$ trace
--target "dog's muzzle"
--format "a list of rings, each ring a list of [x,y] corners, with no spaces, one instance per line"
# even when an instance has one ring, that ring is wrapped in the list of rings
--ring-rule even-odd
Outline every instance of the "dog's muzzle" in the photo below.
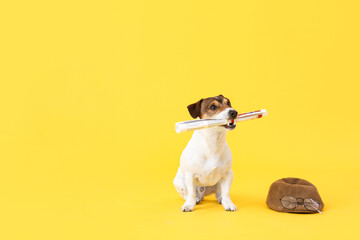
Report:
[[[239,113],[235,110],[230,110],[228,114],[230,119],[234,120],[235,119],[237,118],[238,114]]]
[[[235,110],[231,110],[228,112],[229,118],[230,121],[231,119],[231,122],[223,126],[226,128],[224,129],[231,130],[235,129],[236,125],[235,119],[237,118],[238,114],[239,113]]]

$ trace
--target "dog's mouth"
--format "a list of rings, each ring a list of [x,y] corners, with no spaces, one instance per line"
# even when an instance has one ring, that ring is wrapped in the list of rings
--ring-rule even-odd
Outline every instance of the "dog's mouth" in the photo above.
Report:
[[[231,130],[235,129],[236,125],[235,120],[231,120],[231,122],[226,124],[225,126],[224,124],[225,129],[230,130]]]

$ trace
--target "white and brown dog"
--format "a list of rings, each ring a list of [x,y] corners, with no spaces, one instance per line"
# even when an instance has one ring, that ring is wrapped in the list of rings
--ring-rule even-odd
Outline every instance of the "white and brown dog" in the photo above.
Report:
[[[180,165],[173,183],[179,194],[184,198],[185,202],[181,209],[183,212],[192,211],[197,203],[203,200],[204,196],[212,193],[216,194],[217,201],[222,204],[226,211],[236,211],[237,209],[230,198],[230,189],[233,178],[233,173],[231,168],[232,164],[232,155],[229,147],[226,141],[226,134],[227,130],[233,130],[236,126],[233,122],[226,125],[193,131],[195,132],[182,153],[180,160]],[[232,108],[229,100],[220,94],[219,96],[206,98],[188,106],[189,113],[194,118],[200,117],[202,119],[225,119],[232,120],[236,118],[238,114],[237,111]]]

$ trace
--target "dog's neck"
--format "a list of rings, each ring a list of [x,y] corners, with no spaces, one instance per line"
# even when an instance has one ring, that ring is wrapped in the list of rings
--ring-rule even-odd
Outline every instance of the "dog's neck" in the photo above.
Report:
[[[222,127],[212,127],[214,128],[210,128],[198,130],[194,131],[194,136],[198,138],[208,146],[209,150],[209,151],[214,152],[221,150],[225,146],[226,140],[226,135],[227,131]]]

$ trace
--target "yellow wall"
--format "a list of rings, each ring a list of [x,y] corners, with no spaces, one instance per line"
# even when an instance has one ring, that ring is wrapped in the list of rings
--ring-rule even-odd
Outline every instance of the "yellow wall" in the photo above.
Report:
[[[331,239],[359,237],[357,222],[360,213],[359,99],[359,3],[355,1],[306,1],[58,1],[3,1],[0,5],[0,213],[1,239],[127,239],[134,237],[167,239],[200,237],[246,239],[308,239],[312,237]],[[185,106],[202,98],[222,94],[231,99],[233,107],[242,112],[266,108],[270,114],[263,119],[239,123],[236,130],[227,135],[233,155],[234,180],[231,195],[238,208],[236,213],[225,212],[212,196],[189,213],[179,212],[183,201],[172,185],[182,151],[192,133],[175,134],[174,122],[191,119]],[[281,214],[268,209],[265,204],[268,188],[273,181],[288,176],[305,178],[317,186],[325,204],[324,214],[306,215]]]

